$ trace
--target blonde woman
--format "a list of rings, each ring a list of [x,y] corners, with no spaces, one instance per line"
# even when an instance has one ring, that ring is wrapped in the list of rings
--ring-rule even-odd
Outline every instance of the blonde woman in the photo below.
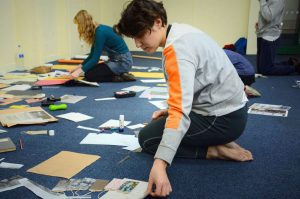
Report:
[[[91,15],[85,10],[80,10],[75,16],[73,21],[77,26],[79,34],[80,39],[84,40],[87,44],[91,45],[91,50],[89,56],[85,59],[80,68],[79,68],[71,74],[73,77],[77,77],[84,72],[85,79],[89,81],[96,82],[116,82],[131,81],[135,81],[134,76],[133,76],[127,72],[131,69],[133,63],[131,54],[126,44],[122,38],[114,32],[112,28],[106,25],[101,24],[97,24],[93,19]],[[109,60],[103,63],[98,64],[99,59],[103,51],[107,52]]]

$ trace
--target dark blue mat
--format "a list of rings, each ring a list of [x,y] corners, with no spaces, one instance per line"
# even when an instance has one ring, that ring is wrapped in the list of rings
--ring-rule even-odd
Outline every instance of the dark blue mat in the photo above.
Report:
[[[172,165],[168,170],[169,177],[174,191],[169,198],[179,199],[186,198],[242,199],[267,198],[280,199],[284,198],[295,199],[300,198],[300,104],[300,89],[291,87],[295,80],[300,80],[300,76],[287,76],[279,77],[259,78],[253,86],[262,93],[262,97],[249,100],[249,106],[255,102],[286,105],[292,107],[287,118],[256,115],[250,115],[245,133],[240,138],[237,142],[252,152],[254,156],[254,161],[247,163],[240,163],[228,161],[208,160],[175,159]],[[0,169],[0,179],[9,178],[16,175],[20,175],[51,189],[55,186],[59,178],[40,175],[25,172],[30,168],[63,150],[90,154],[101,155],[100,159],[80,172],[73,178],[80,178],[87,177],[110,180],[114,178],[130,178],[147,181],[154,157],[147,154],[129,152],[117,146],[83,145],[78,144],[88,133],[88,131],[75,128],[79,125],[95,128],[109,119],[118,119],[120,114],[124,114],[126,120],[132,121],[132,124],[148,122],[156,108],[144,99],[136,97],[109,101],[94,101],[95,98],[111,97],[113,92],[132,85],[146,85],[139,81],[127,83],[103,83],[98,87],[76,87],[44,88],[43,92],[57,96],[68,94],[87,95],[86,99],[74,104],[70,104],[67,111],[48,112],[54,116],[73,111],[93,116],[94,119],[77,123],[62,119],[58,122],[45,125],[22,126],[7,128],[8,133],[0,134],[0,138],[9,136],[17,144],[20,137],[24,143],[24,151],[18,148],[16,152],[1,153],[0,158],[4,157],[7,162],[24,164],[24,167],[18,170]],[[24,187],[0,193],[0,198],[35,198],[37,197]],[[41,129],[55,130],[55,137],[22,135],[21,131],[32,130],[43,130]],[[134,65],[141,66],[161,66],[160,61],[136,59]],[[117,163],[127,155],[131,157],[121,164]],[[124,133],[133,133],[131,129],[126,128]],[[93,198],[97,198],[97,194],[93,194]],[[156,84],[146,84],[152,86]]]

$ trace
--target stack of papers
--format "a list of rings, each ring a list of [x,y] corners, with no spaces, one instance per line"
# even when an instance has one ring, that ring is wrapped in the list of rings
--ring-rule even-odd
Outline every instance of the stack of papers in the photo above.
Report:
[[[288,110],[292,107],[280,105],[263,104],[257,103],[255,103],[249,107],[248,113],[252,114],[267,115],[272,116],[276,116],[287,117],[288,115]]]
[[[15,125],[34,124],[39,124],[43,123],[54,122],[58,120],[52,116],[45,111],[40,107],[29,107],[31,108],[13,109],[8,109],[0,110],[0,121],[3,127],[10,127]]]

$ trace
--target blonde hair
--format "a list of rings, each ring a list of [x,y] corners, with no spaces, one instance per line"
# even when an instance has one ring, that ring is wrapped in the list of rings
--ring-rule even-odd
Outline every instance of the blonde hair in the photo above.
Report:
[[[77,24],[78,34],[79,32],[79,38],[82,39],[89,44],[92,45],[95,39],[95,32],[96,28],[98,25],[97,23],[93,21],[93,17],[85,10],[80,10],[75,16],[73,20],[74,23]]]

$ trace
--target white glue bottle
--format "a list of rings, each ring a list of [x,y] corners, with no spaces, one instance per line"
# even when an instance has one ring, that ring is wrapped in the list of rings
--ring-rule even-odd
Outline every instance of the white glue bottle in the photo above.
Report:
[[[119,132],[123,132],[124,130],[124,115],[120,115],[119,118]]]

